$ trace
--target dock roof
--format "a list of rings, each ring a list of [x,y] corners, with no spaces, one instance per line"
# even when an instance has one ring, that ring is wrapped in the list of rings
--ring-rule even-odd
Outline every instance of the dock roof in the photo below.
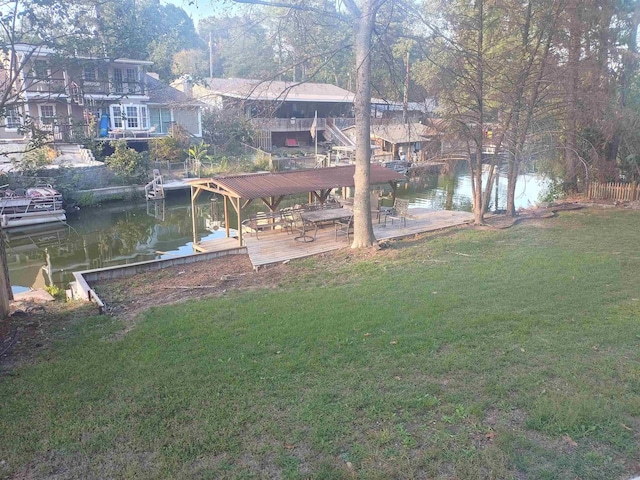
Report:
[[[230,197],[248,200],[327,190],[343,187],[354,187],[354,181],[355,165],[270,173],[258,173],[193,180],[189,182],[194,186],[209,187],[208,190]],[[370,174],[370,184],[377,184],[395,182],[404,179],[404,175],[378,165],[371,165]]]

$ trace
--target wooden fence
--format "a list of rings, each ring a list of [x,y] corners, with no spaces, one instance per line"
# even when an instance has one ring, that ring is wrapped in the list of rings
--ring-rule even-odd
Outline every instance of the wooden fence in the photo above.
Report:
[[[588,191],[588,198],[594,200],[634,201],[640,200],[640,189],[636,182],[628,183],[614,183],[616,182],[605,183],[591,182]]]

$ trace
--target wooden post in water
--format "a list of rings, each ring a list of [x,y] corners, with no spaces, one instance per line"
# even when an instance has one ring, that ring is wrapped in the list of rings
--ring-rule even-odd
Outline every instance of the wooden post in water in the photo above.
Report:
[[[241,247],[243,244],[242,217],[241,211],[242,205],[242,199],[240,198],[236,198],[237,206],[234,205],[236,210],[238,223],[237,221],[237,224],[239,243]]]
[[[229,212],[228,205],[228,198],[225,194],[224,199],[224,215],[225,223],[226,237],[229,238],[230,236],[229,215],[228,217]]]
[[[196,233],[197,225],[196,221],[195,202],[200,190],[197,186],[191,185],[191,209],[192,219],[193,241],[193,246],[194,250],[197,243],[197,231]]]
[[[10,303],[13,298],[8,271],[8,265],[6,256],[5,239],[4,231],[0,228],[0,261],[2,264],[0,270],[0,319],[4,319],[9,315],[10,309]]]

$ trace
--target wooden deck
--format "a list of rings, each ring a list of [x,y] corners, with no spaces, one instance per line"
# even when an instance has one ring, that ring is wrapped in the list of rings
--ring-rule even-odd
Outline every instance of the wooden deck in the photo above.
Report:
[[[238,247],[238,238],[218,238],[220,239],[211,240],[203,242],[200,242],[194,245],[194,250],[197,252],[214,252],[228,250],[233,249]]]
[[[315,241],[306,243],[295,240],[293,235],[278,230],[261,233],[259,240],[254,236],[244,235],[244,239],[251,262],[255,268],[292,259],[301,258],[344,248],[351,247],[344,235],[335,238],[335,230],[333,226],[318,229]],[[397,239],[427,232],[460,225],[473,221],[473,215],[467,212],[451,211],[440,211],[417,208],[409,211],[411,218],[407,218],[406,227],[396,219],[392,225],[390,219],[385,226],[374,221],[374,236],[379,240]],[[237,246],[237,239],[229,239],[225,238],[200,243],[196,248],[200,251],[213,251],[230,247],[228,241],[233,241]]]

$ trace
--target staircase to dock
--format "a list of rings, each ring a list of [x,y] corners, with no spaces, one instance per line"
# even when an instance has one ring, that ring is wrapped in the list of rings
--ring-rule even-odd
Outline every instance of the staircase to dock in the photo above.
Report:
[[[329,132],[333,140],[338,144],[342,146],[355,147],[355,142],[341,131],[334,123],[333,120],[328,118],[326,121],[326,128],[325,133]]]

